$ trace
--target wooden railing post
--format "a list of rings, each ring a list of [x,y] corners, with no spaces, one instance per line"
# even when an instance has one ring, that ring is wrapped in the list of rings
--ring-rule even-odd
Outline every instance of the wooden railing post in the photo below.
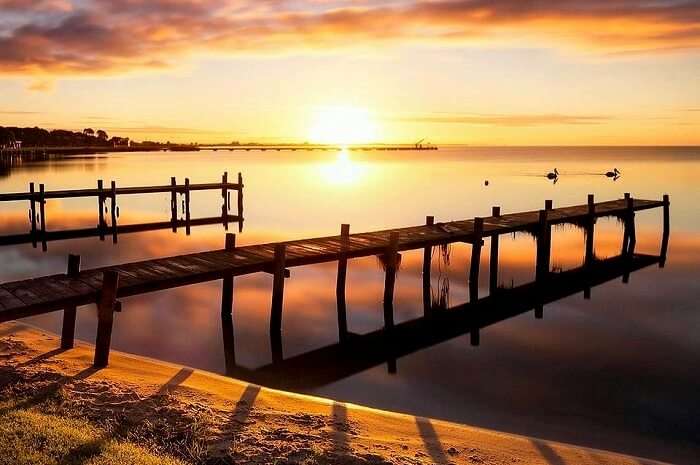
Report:
[[[103,193],[103,180],[99,179],[97,182],[98,198],[98,227],[100,236],[100,240],[104,240],[104,228],[105,224],[104,211],[104,201],[105,199]]]
[[[40,229],[42,236],[42,251],[47,252],[46,231],[46,219],[45,206],[46,202],[45,197],[45,188],[44,184],[39,184],[39,208],[40,212],[39,217],[40,225]]]
[[[119,279],[119,275],[117,271],[109,270],[103,273],[103,281],[98,304],[98,322],[95,348],[94,367],[98,368],[102,368],[108,365],[115,306]]]
[[[386,268],[383,300],[384,318],[385,330],[394,327],[393,308],[394,292],[398,262],[399,232],[390,232],[389,241],[385,254],[385,262]]]
[[[61,349],[70,349],[74,347],[74,343],[77,309],[75,305],[64,307],[63,314],[63,319],[61,339]],[[71,255],[68,256],[67,277],[70,279],[75,279],[79,275],[80,269],[80,255]]]
[[[111,224],[112,229],[112,233],[113,243],[117,243],[118,239],[117,238],[117,225],[118,209],[116,197],[116,183],[113,179],[111,182],[110,191]]]
[[[483,239],[483,233],[484,219],[476,216],[473,223],[473,238],[471,255],[469,279],[469,288],[470,302],[476,302],[478,299],[479,276],[481,251]]]
[[[551,238],[551,227],[548,221],[548,210],[539,210],[539,226],[537,236],[537,253],[536,276],[536,280],[539,281],[547,277],[550,268]]]
[[[348,336],[347,319],[346,294],[347,258],[347,252],[349,244],[350,224],[341,224],[341,251],[338,262],[336,290],[337,311],[339,338],[340,342],[345,342]]]
[[[428,315],[432,312],[431,291],[431,271],[432,253],[433,247],[429,246],[424,248],[423,253],[422,284],[422,293],[423,299],[424,315]],[[430,226],[434,225],[434,216],[426,216],[426,225]]]
[[[492,234],[490,241],[489,278],[489,292],[490,296],[494,296],[496,294],[498,286],[498,273],[499,251],[499,234]],[[495,205],[492,209],[492,216],[497,218],[501,216],[500,207]]]
[[[244,216],[243,209],[243,189],[244,187],[242,173],[238,172],[238,177],[237,202],[238,215],[239,221],[239,232],[242,232],[243,228],[243,214]]]
[[[548,210],[552,210],[553,208],[553,200],[545,200],[545,209]]]
[[[176,177],[171,177],[171,213],[172,231],[175,232],[177,231],[177,190],[176,192],[177,186]]]
[[[662,269],[665,265],[667,256],[668,246],[670,234],[670,199],[668,194],[663,194],[663,231],[660,254],[660,260],[659,265]]]
[[[190,235],[191,231],[190,224],[190,183],[189,178],[185,178],[184,192],[185,200],[185,213],[186,231],[186,235]]]
[[[232,313],[233,309],[234,278],[232,273],[228,273],[224,275],[222,286],[222,299],[221,308],[222,330],[226,372],[229,376],[234,373],[236,365],[234,336],[233,319]],[[225,240],[225,250],[228,252],[234,252],[236,245],[236,234],[228,233]]]

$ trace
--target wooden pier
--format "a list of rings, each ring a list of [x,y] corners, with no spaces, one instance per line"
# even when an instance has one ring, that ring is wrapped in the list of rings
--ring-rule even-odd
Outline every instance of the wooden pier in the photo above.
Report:
[[[228,182],[228,173],[223,173],[221,182],[200,184],[191,184],[187,177],[182,184],[178,184],[175,177],[170,178],[170,184],[157,186],[127,187],[117,187],[116,182],[112,180],[109,187],[105,187],[103,180],[97,180],[97,189],[81,189],[46,191],[44,184],[39,184],[37,191],[35,183],[29,183],[29,192],[11,193],[0,193],[0,202],[21,201],[29,201],[29,233],[0,236],[0,246],[27,243],[32,243],[35,248],[40,241],[43,251],[47,251],[47,241],[92,237],[99,237],[103,241],[107,235],[111,235],[115,244],[120,234],[159,230],[171,228],[175,233],[179,227],[184,227],[189,236],[191,227],[211,224],[222,223],[227,231],[229,222],[238,223],[239,233],[243,226],[243,180],[240,172],[236,183]],[[97,225],[93,228],[52,231],[47,231],[46,201],[52,199],[69,199],[92,197],[97,199]],[[120,195],[170,193],[171,197],[170,213],[170,221],[118,225],[120,211],[117,200]],[[221,217],[191,219],[190,204],[191,191],[220,190],[222,198]],[[237,213],[231,216],[231,192],[237,192]],[[183,197],[181,213],[179,207],[178,194]],[[109,223],[105,217],[109,214],[110,218]]]
[[[437,223],[429,217],[426,225],[371,232],[351,234],[349,226],[343,225],[340,235],[285,242],[236,247],[234,234],[227,234],[225,249],[131,263],[81,271],[75,265],[79,258],[69,258],[69,273],[0,284],[0,322],[64,309],[64,334],[74,334],[70,327],[75,325],[73,309],[81,305],[98,304],[98,335],[96,341],[95,366],[106,366],[113,321],[113,311],[119,307],[117,299],[196,283],[222,279],[224,284],[221,310],[225,344],[233,344],[232,299],[234,277],[259,272],[272,273],[273,281],[270,315],[270,334],[273,350],[273,361],[281,362],[281,328],[285,279],[290,276],[289,268],[336,261],[340,264],[336,289],[338,297],[338,324],[340,341],[348,339],[344,294],[346,261],[353,258],[378,255],[385,266],[384,317],[386,330],[393,328],[393,299],[394,285],[401,251],[427,248],[457,242],[471,243],[474,250],[480,250],[485,238],[522,231],[535,235],[537,239],[536,282],[544,286],[552,275],[550,270],[551,226],[557,224],[572,223],[585,228],[587,236],[592,238],[596,218],[613,216],[622,219],[625,225],[622,256],[633,259],[636,240],[634,221],[635,212],[663,207],[664,229],[659,262],[663,266],[668,245],[670,217],[670,203],[667,195],[660,201],[635,199],[625,193],[625,199],[596,203],[591,195],[587,204],[553,209],[551,201],[546,202],[544,210],[505,214],[494,208],[493,215],[469,220]],[[478,279],[480,268],[480,253],[473,253],[469,271],[470,301],[477,302],[479,298]],[[491,266],[489,282],[498,282],[497,254]],[[591,265],[597,261],[587,246],[585,262]],[[232,351],[227,350],[227,366],[233,366]],[[423,278],[429,285],[430,273],[429,265]],[[72,347],[72,339],[63,341],[63,346]]]

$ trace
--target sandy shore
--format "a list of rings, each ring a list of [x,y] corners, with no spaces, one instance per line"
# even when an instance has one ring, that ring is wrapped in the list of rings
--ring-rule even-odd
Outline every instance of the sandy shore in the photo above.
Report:
[[[115,434],[128,435],[130,431],[140,431],[138,437],[149,437],[166,452],[183,459],[208,463],[352,464],[536,464],[554,465],[650,464],[659,462],[424,418],[377,410],[315,397],[267,389],[207,372],[113,351],[108,369],[91,369],[93,350],[90,345],[81,343],[73,350],[59,351],[57,336],[19,323],[0,324],[0,386],[5,399],[14,396],[28,400],[51,392],[57,400],[55,409],[59,414],[84,417],[101,425],[109,424]]]

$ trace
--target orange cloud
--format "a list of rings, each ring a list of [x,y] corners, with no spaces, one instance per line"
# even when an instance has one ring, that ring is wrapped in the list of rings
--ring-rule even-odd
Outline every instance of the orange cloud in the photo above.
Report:
[[[415,0],[367,2],[340,1],[336,2],[294,2],[282,0],[231,2],[226,0],[90,0],[86,1],[52,0],[0,0],[0,11],[9,14],[10,20],[0,25],[0,72],[7,74],[39,74],[58,75],[116,73],[140,69],[157,69],[176,64],[183,56],[205,53],[222,53],[226,54],[300,52],[391,43],[439,41],[460,44],[482,43],[488,41],[584,47],[606,53],[651,53],[700,47],[700,3],[692,1],[599,0],[595,1],[523,2],[519,0]]]

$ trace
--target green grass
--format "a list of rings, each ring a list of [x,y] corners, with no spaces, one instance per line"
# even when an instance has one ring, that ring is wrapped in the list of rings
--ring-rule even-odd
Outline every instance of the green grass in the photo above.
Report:
[[[0,404],[0,465],[182,465],[183,462],[167,457],[155,455],[143,448],[128,442],[118,441],[109,437],[106,432],[97,428],[82,420],[66,418],[40,412],[34,409],[13,409],[13,404]]]

